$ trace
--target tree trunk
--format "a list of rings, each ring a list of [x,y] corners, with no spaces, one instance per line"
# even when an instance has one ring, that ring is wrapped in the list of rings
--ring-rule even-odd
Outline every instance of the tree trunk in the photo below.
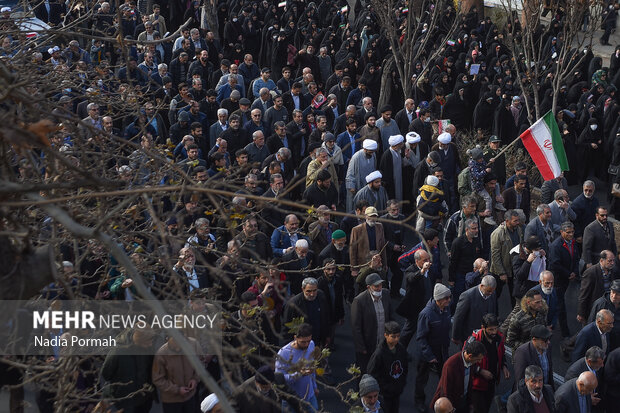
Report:
[[[381,81],[381,90],[377,105],[377,108],[380,108],[385,105],[388,104],[391,98],[392,90],[391,73],[394,67],[395,63],[395,59],[393,55],[386,61],[383,69]]]

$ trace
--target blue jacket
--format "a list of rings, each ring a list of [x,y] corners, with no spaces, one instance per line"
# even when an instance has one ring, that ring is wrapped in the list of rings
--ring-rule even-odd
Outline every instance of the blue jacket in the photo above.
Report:
[[[346,165],[354,154],[351,147],[349,135],[347,131],[345,131],[338,135],[336,141],[337,145],[341,148],[345,165]],[[362,143],[363,142],[359,141],[360,137],[359,133],[355,133],[353,137],[355,141],[355,148],[356,152],[362,148]]]
[[[274,257],[280,257],[284,255],[286,249],[294,245],[291,244],[291,239],[284,225],[274,229],[274,230],[271,236],[271,240],[270,242]],[[305,237],[298,233],[298,239],[306,239],[310,245],[310,241]]]
[[[448,357],[448,350],[450,343],[449,333],[451,330],[451,316],[449,307],[440,312],[434,300],[435,299],[431,299],[420,313],[418,319],[416,338],[422,361],[429,362],[434,359],[438,360],[440,364],[446,361]]]
[[[595,346],[602,348],[602,343],[599,331],[596,322],[591,322],[582,329],[577,336],[574,349],[571,358],[572,362],[574,362],[583,357],[584,357],[586,352],[590,347]],[[607,349],[606,354],[608,354],[611,346],[609,333],[606,334],[607,342]]]
[[[537,236],[540,243],[541,247],[545,252],[548,258],[550,251],[550,247],[547,241],[543,225],[539,218],[537,217],[529,222],[526,227],[524,233],[524,240],[526,240],[533,235]],[[548,224],[553,232],[552,224],[550,221]]]
[[[555,288],[552,291],[550,295],[546,295],[542,290],[541,284],[540,284],[530,289],[539,292],[548,305],[547,320],[547,326],[555,326],[557,322],[558,318],[558,305],[557,296]]]

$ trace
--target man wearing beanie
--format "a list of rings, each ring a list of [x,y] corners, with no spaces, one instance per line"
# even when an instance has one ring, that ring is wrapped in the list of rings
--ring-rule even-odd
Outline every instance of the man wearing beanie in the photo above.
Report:
[[[415,401],[417,409],[422,412],[427,412],[425,388],[428,381],[430,371],[440,372],[444,362],[448,359],[448,350],[450,343],[451,317],[449,306],[451,299],[451,290],[443,284],[439,283],[434,286],[433,297],[419,314],[416,339],[420,353],[417,369],[415,392]]]
[[[379,397],[380,388],[379,384],[375,378],[369,374],[364,374],[361,379],[359,385],[359,395],[360,397],[357,403],[352,407],[362,407],[362,411],[376,413],[384,413],[385,411],[382,407]]]
[[[236,404],[238,413],[252,413],[256,412],[267,413],[276,413],[281,411],[280,401],[278,399],[275,392],[272,387],[274,380],[274,372],[271,367],[264,365],[259,368],[254,376],[248,379],[237,388],[233,394],[233,398]]]

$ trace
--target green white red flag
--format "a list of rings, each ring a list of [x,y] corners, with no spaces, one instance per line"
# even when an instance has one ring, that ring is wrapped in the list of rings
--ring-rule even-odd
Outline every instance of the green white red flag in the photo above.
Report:
[[[550,111],[537,121],[527,130],[520,135],[520,139],[538,168],[544,180],[550,180],[559,176],[561,172],[569,170],[569,167],[561,135],[558,127],[552,112]]]

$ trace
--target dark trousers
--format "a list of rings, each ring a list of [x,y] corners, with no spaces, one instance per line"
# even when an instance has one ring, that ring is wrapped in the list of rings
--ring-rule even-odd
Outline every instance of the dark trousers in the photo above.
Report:
[[[465,274],[457,273],[454,279],[454,285],[455,286],[451,287],[452,293],[452,297],[450,305],[451,314],[454,315],[458,301],[460,296],[465,290]]]
[[[389,261],[388,266],[392,274],[390,285],[390,291],[391,297],[400,297],[400,288],[402,287],[403,277],[403,273],[397,261],[398,256],[394,255]]]
[[[366,373],[369,360],[372,353],[368,352],[365,354],[357,352],[356,353],[356,363],[359,367],[362,374]]]
[[[384,397],[381,403],[381,407],[383,408],[383,412],[386,413],[399,413],[400,396],[395,396],[397,397]]]
[[[178,403],[162,403],[163,411],[165,413],[195,413],[198,409],[198,405],[196,402],[196,398],[195,394],[192,398],[184,402]]]
[[[472,403],[474,407],[474,412],[479,413],[488,413],[490,409],[492,401],[494,397],[495,393],[495,387],[493,383],[489,383],[489,389],[485,391],[477,390],[471,390],[470,395]]]
[[[558,321],[561,331],[562,336],[565,338],[571,336],[567,321],[567,316],[565,300],[565,295],[567,287],[563,285],[556,284],[555,288],[556,290],[557,301],[558,309]]]
[[[513,295],[513,290],[514,286],[513,277],[508,277],[507,282],[502,281],[499,277],[499,275],[495,275],[496,280],[497,282],[497,286],[496,295],[498,299],[498,301],[502,293],[504,287],[507,283],[508,288],[510,301],[511,303],[511,307],[514,307],[516,302],[515,298]]]
[[[407,319],[401,331],[399,342],[407,349],[411,340],[415,334],[417,330],[417,320],[409,320]]]
[[[417,370],[415,386],[415,403],[417,404],[426,406],[425,402],[426,398],[425,388],[428,381],[429,375],[432,370],[438,374],[442,373],[441,372],[442,367],[440,363],[431,363],[424,361],[420,360],[417,366]]]

